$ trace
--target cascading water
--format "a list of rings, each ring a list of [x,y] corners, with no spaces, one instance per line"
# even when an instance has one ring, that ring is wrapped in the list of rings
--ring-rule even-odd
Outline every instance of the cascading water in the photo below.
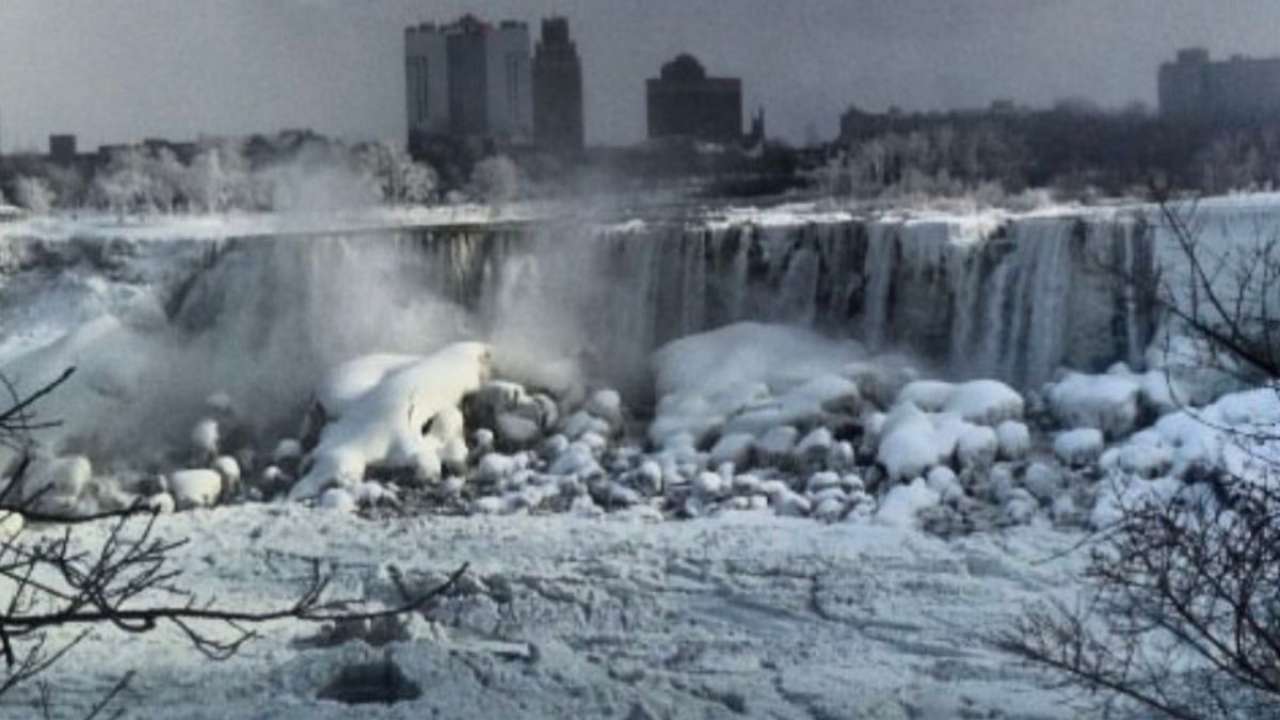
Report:
[[[946,375],[996,377],[1023,386],[1044,382],[1061,364],[1097,370],[1114,361],[1139,359],[1152,333],[1152,308],[1094,265],[1101,259],[1129,270],[1151,263],[1150,234],[1140,222],[1106,215],[1004,219],[855,220],[781,224],[671,222],[597,227],[559,223],[414,228],[182,241],[49,241],[4,239],[6,287],[18,287],[25,275],[111,277],[114,286],[147,286],[163,308],[142,325],[127,321],[108,333],[117,356],[97,357],[90,342],[64,342],[4,363],[6,371],[30,378],[37,369],[76,362],[106,412],[127,399],[146,420],[172,416],[182,394],[189,403],[224,389],[262,426],[295,421],[317,377],[326,367],[369,352],[424,353],[461,337],[485,337],[510,356],[548,360],[571,357],[597,378],[640,397],[649,392],[648,357],[655,348],[676,338],[742,320],[799,324],[862,340],[872,351],[910,351]],[[82,395],[69,412],[93,415]],[[184,416],[158,426],[189,427]]]

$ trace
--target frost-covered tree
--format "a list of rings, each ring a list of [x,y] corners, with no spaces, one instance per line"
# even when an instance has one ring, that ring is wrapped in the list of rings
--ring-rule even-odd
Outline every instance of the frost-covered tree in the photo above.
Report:
[[[480,161],[474,167],[471,178],[471,192],[478,198],[494,206],[513,200],[518,196],[520,188],[520,179],[518,167],[510,158],[500,155],[495,155]]]
[[[20,177],[15,183],[14,192],[17,203],[33,214],[46,214],[53,208],[56,197],[48,182],[41,178],[33,177]]]
[[[438,183],[436,172],[428,165],[416,162],[404,149],[381,143],[374,143],[363,146],[357,150],[357,162],[377,182],[383,201],[394,205],[428,203],[437,191]]]

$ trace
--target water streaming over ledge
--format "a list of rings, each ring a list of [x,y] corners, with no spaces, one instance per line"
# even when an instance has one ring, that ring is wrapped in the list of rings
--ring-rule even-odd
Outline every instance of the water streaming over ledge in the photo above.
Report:
[[[993,376],[1023,386],[1043,382],[1061,365],[1098,370],[1116,361],[1139,362],[1155,327],[1154,307],[1117,274],[1151,275],[1153,233],[1137,218],[1044,217],[1007,220],[978,226],[946,221],[846,221],[777,226],[730,224],[703,227],[669,224],[617,228],[546,225],[412,229],[349,234],[240,238],[212,244],[204,263],[173,291],[167,307],[172,322],[188,332],[221,334],[224,346],[247,348],[275,342],[325,361],[371,348],[402,350],[416,345],[405,333],[445,338],[473,334],[587,356],[601,373],[620,381],[643,373],[649,352],[671,339],[743,320],[798,324],[861,340],[874,350],[909,350],[951,377]]]

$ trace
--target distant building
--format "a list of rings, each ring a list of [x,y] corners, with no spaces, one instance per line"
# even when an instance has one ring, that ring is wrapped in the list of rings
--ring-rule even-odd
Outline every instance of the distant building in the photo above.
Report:
[[[584,112],[582,68],[576,45],[571,39],[568,20],[559,16],[543,20],[541,34],[533,61],[534,105],[534,127],[536,143],[541,147],[552,151],[567,152],[581,151],[584,146]]]
[[[1211,61],[1209,52],[1201,47],[1180,50],[1175,61],[1160,66],[1158,79],[1160,111],[1164,117],[1198,122],[1236,124],[1280,119],[1280,58],[1255,59],[1237,55],[1226,61]]]
[[[49,137],[49,152],[50,160],[55,164],[66,166],[73,164],[77,158],[77,140],[74,134],[56,134]]]
[[[505,21],[496,27],[467,14],[455,23],[448,25],[425,24],[405,29],[405,48],[407,115],[409,134],[447,135],[462,139],[491,139],[506,143],[525,143],[533,138],[532,112],[533,96],[529,30],[525,23]]]
[[[660,77],[647,80],[648,135],[652,139],[676,136],[682,136],[717,142],[738,142],[742,136],[743,101],[741,80],[736,78],[722,78],[708,77],[702,65],[691,55],[683,54],[663,66]]]

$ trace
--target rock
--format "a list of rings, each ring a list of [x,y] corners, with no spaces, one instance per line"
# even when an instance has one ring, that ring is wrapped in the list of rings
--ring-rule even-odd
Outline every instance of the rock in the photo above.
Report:
[[[998,458],[1004,461],[1019,461],[1026,457],[1031,449],[1031,438],[1029,429],[1024,423],[1015,421],[1006,421],[999,424],[996,428],[999,447]]]
[[[145,505],[149,510],[158,514],[171,514],[175,512],[176,508],[176,502],[173,496],[166,492],[157,494],[147,497],[144,501]]]
[[[795,450],[795,454],[803,463],[815,464],[825,460],[829,455],[834,442],[833,436],[830,430],[824,427],[820,427],[813,430],[800,441]]]
[[[1021,525],[1030,522],[1039,508],[1039,504],[1029,492],[1018,487],[1004,504],[1001,510],[1001,519],[1004,524]]]
[[[473,504],[473,510],[479,514],[494,515],[501,515],[510,514],[512,511],[505,497],[490,496],[477,499]]]
[[[631,475],[630,479],[633,486],[637,488],[640,492],[648,496],[657,496],[663,494],[665,487],[665,475],[661,466],[655,460],[645,460]]]
[[[1053,445],[1054,453],[1063,463],[1073,467],[1082,467],[1098,460],[1102,453],[1105,445],[1103,433],[1097,429],[1086,428],[1059,433],[1055,438]]]
[[[11,540],[19,535],[23,530],[25,523],[25,519],[23,515],[15,511],[0,511],[0,542]]]
[[[92,480],[92,466],[88,459],[82,456],[66,457],[36,460],[28,469],[28,476],[24,482],[22,498],[27,502],[39,497],[38,504],[43,506],[53,502],[55,498],[73,502],[81,496]]]
[[[200,421],[193,427],[190,436],[193,447],[197,452],[210,459],[217,455],[220,439],[218,421],[209,417]]]
[[[522,456],[515,456],[496,453],[489,453],[480,460],[476,470],[476,477],[479,482],[489,485],[498,485],[504,480],[523,468]]]
[[[832,523],[839,521],[843,516],[846,509],[846,502],[842,499],[827,497],[816,501],[812,511],[813,517],[821,521]]]
[[[752,450],[756,440],[754,436],[746,433],[737,433],[723,436],[717,442],[710,452],[709,457],[709,463],[713,465],[729,462],[738,467],[745,467],[750,463],[752,456]]]
[[[989,427],[980,425],[970,425],[963,430],[958,439],[956,452],[961,467],[983,468],[990,467],[998,457],[1000,445],[997,432]]]
[[[592,394],[588,400],[585,407],[586,412],[608,423],[611,428],[620,428],[623,423],[622,401],[619,393],[611,389],[602,389]]]
[[[960,384],[943,405],[943,411],[957,414],[967,422],[990,427],[994,427],[1003,422],[1022,419],[1026,405],[1021,395],[1007,385],[996,380],[977,380]]]
[[[736,494],[744,496],[760,495],[762,491],[762,484],[758,477],[752,474],[743,474],[735,477],[732,484],[732,491]]]
[[[319,507],[325,509],[348,513],[355,513],[358,509],[358,504],[352,493],[342,488],[331,488],[322,493],[318,502]]]
[[[240,490],[241,476],[240,464],[233,458],[225,455],[215,459],[212,468],[221,476],[223,483],[223,498],[230,498]]]
[[[506,445],[523,448],[533,444],[542,437],[542,428],[539,422],[535,419],[511,412],[505,412],[498,415],[495,421],[496,436]]]
[[[788,489],[771,497],[771,503],[777,515],[785,517],[807,517],[812,511],[812,503],[805,497]]]
[[[897,404],[910,403],[925,412],[941,412],[954,395],[956,388],[954,384],[936,380],[918,380],[908,384],[902,389],[897,398]]]
[[[1056,420],[1066,428],[1096,428],[1109,438],[1114,439],[1133,433],[1139,418],[1139,402],[1142,386],[1140,380],[1124,375],[1089,375],[1070,373],[1061,381],[1051,387],[1048,394],[1050,409]]]
[[[222,492],[223,486],[222,476],[214,470],[200,469],[191,469],[174,472],[170,475],[168,484],[178,510],[184,510],[201,507],[211,507],[216,504]]]
[[[694,481],[694,488],[696,493],[704,500],[712,500],[721,496],[727,490],[727,485],[722,477],[718,473],[703,472],[698,474]]]
[[[1028,467],[1023,477],[1022,485],[1029,493],[1039,501],[1046,504],[1052,503],[1062,492],[1064,486],[1062,474],[1056,469],[1044,463],[1035,462]]]
[[[758,459],[761,464],[774,465],[783,464],[791,458],[799,437],[799,432],[795,427],[783,425],[772,428],[756,441],[755,448]]]
[[[821,492],[830,488],[840,487],[842,483],[841,478],[837,473],[829,471],[825,471],[812,474],[806,484],[806,492],[812,495]]]
[[[1173,452],[1167,445],[1143,442],[1131,442],[1123,447],[1120,451],[1118,461],[1121,468],[1125,471],[1147,479],[1154,479],[1166,473],[1172,468],[1174,461]]]
[[[276,446],[272,454],[273,462],[278,465],[282,465],[292,462],[297,462],[303,457],[303,451],[301,443],[297,439],[287,438],[279,441]]]
[[[938,494],[943,501],[964,495],[964,491],[959,482],[956,473],[946,466],[938,466],[931,469],[926,476],[926,483],[930,490]]]

